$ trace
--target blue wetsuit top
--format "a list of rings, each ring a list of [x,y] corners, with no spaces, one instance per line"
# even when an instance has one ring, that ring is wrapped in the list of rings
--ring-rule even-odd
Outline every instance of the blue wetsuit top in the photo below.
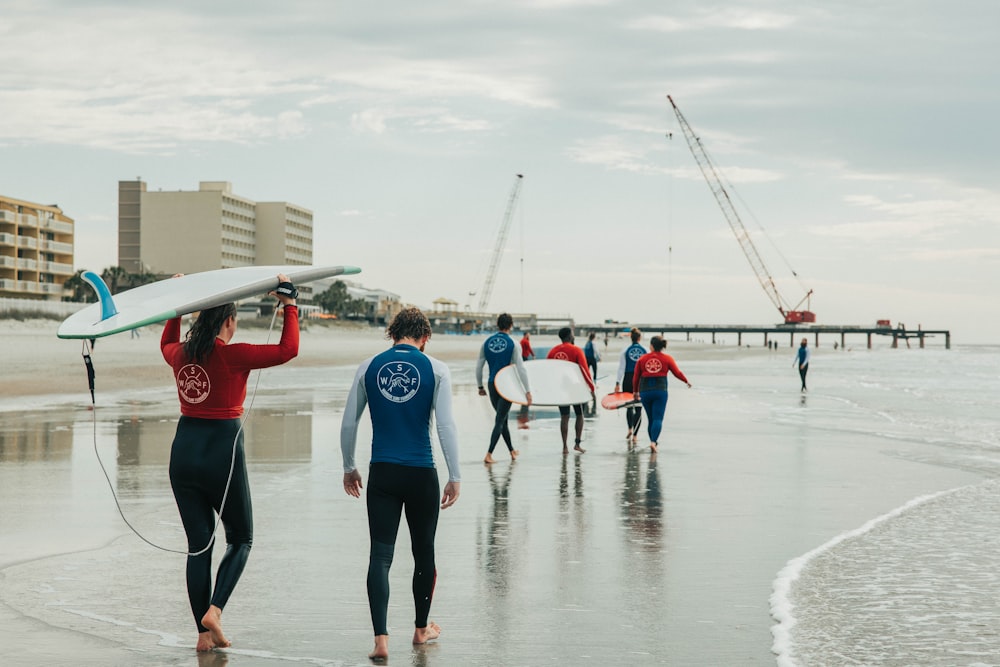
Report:
[[[810,359],[810,348],[801,346],[800,347],[797,352],[797,361],[800,366],[809,364]]]
[[[616,382],[621,386],[627,373],[633,373],[636,361],[648,351],[638,343],[634,343],[624,349],[620,356]],[[621,387],[625,391],[630,391],[632,387]]]
[[[432,412],[436,419],[436,427],[441,448],[449,471],[449,481],[460,482],[458,459],[457,429],[452,410],[450,372],[445,364],[421,352],[411,345],[400,344],[363,362],[357,371],[347,399],[341,429],[341,444],[345,474],[356,469],[354,458],[358,423],[367,403],[369,408],[373,432],[371,463],[385,462],[414,467],[435,468],[430,432]]]
[[[478,386],[483,387],[482,371],[484,363],[488,366],[489,373],[488,382],[492,385],[496,375],[500,370],[509,365],[514,364],[525,392],[530,392],[527,374],[525,370],[519,347],[506,332],[496,332],[487,338],[481,348],[475,371]]]

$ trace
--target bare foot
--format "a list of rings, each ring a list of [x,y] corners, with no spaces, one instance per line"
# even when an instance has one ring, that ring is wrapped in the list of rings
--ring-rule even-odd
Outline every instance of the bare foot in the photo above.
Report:
[[[440,636],[441,630],[440,626],[438,624],[429,621],[427,626],[423,628],[416,628],[413,639],[413,645],[423,644],[436,639]]]
[[[653,453],[659,452],[658,451],[658,446],[656,442],[651,442],[650,447]]]
[[[213,604],[202,618],[201,623],[208,631],[209,637],[215,648],[225,648],[231,646],[231,642],[224,636],[221,625],[221,618],[222,610]]]
[[[207,632],[199,633],[198,640],[196,647],[196,651],[200,653],[211,651],[215,646],[210,636],[210,633],[206,631]]]
[[[368,657],[373,660],[383,661],[388,658],[388,635],[375,635],[375,645],[374,650],[370,653]]]
[[[484,463],[487,464],[491,464],[495,462],[495,460],[490,453],[487,453],[487,454],[484,459]]]
[[[569,450],[567,446],[565,444],[562,451],[564,455],[567,455],[569,452]]]
[[[518,458],[519,454],[519,450],[511,450],[510,452],[511,458],[512,460],[516,460]]]
[[[574,447],[574,451],[575,451],[579,453],[585,453],[586,450],[583,448],[578,444]]]

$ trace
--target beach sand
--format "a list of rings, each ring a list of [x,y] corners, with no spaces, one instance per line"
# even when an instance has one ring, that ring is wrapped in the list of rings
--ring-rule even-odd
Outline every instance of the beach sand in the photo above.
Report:
[[[671,343],[670,351],[696,388],[673,384],[661,452],[652,458],[644,437],[634,453],[624,446],[624,414],[600,410],[587,420],[583,455],[562,456],[555,411],[533,409],[524,423],[510,422],[522,457],[512,466],[500,446],[497,465],[482,465],[493,412],[475,390],[472,367],[482,337],[436,336],[426,351],[450,363],[455,380],[454,400],[461,438],[462,496],[441,518],[438,536],[438,580],[432,617],[445,628],[440,641],[423,648],[411,647],[408,539],[402,529],[392,574],[390,665],[772,665],[769,603],[773,581],[787,561],[915,497],[976,481],[977,474],[902,458],[874,436],[845,439],[809,426],[809,415],[832,409],[819,391],[804,400],[784,349],[774,357],[779,379],[769,391],[786,391],[789,410],[807,409],[798,425],[778,424],[757,410],[751,397],[759,379],[730,374],[728,362],[767,351]],[[127,515],[156,541],[182,547],[182,537],[165,472],[177,408],[169,373],[158,353],[159,327],[148,327],[137,340],[123,334],[99,340],[94,352],[99,397],[94,422],[78,342],[55,339],[55,322],[0,323],[5,379],[0,400],[0,638],[5,665],[189,665],[366,664],[371,638],[364,584],[368,544],[363,503],[342,493],[338,430],[346,386],[359,360],[388,346],[380,331],[313,327],[303,333],[300,357],[262,375],[246,437],[257,529],[250,564],[223,618],[234,649],[198,657],[183,584],[183,557],[156,551],[136,538],[120,520],[92,447],[96,439]],[[613,341],[600,366],[599,394],[611,391],[620,342]],[[267,331],[243,329],[237,340],[263,343]]]

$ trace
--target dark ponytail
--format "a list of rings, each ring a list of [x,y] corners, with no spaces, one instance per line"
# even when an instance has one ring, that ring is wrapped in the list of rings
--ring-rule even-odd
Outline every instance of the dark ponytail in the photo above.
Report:
[[[666,346],[666,340],[660,336],[655,336],[650,339],[651,346],[654,351],[659,352],[663,350]]]
[[[215,339],[228,318],[237,314],[235,302],[222,305],[201,311],[199,315],[185,337],[184,350],[189,360],[194,363],[203,363],[215,347]]]

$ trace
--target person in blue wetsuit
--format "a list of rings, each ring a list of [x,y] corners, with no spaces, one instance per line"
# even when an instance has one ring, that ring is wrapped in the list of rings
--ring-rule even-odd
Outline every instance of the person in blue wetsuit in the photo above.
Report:
[[[632,390],[634,369],[636,361],[648,351],[639,342],[642,336],[641,330],[633,327],[630,331],[631,344],[623,350],[620,356],[614,393]],[[628,429],[626,440],[630,449],[637,443],[637,436],[642,420],[642,410],[640,406],[626,408],[626,418]]]
[[[495,463],[492,454],[501,436],[508,449],[512,460],[516,459],[519,453],[513,446],[508,423],[509,412],[512,404],[497,393],[494,383],[495,376],[501,369],[514,364],[526,395],[527,405],[531,405],[531,396],[529,383],[519,348],[509,334],[513,326],[512,315],[503,312],[497,319],[497,332],[488,337],[481,348],[475,369],[479,395],[486,396],[487,392],[483,380],[483,366],[487,364],[489,372],[486,385],[491,403],[495,411],[495,420],[487,454],[484,459],[485,464]]]
[[[446,365],[422,352],[432,333],[428,319],[418,308],[408,308],[398,313],[386,330],[394,345],[390,349],[364,361],[357,370],[344,411],[341,433],[345,493],[359,498],[363,480],[354,460],[359,419],[368,405],[373,433],[367,495],[370,552],[367,587],[376,645],[369,658],[381,660],[388,658],[388,631],[389,571],[402,512],[405,510],[414,561],[412,588],[416,610],[413,644],[422,644],[439,637],[442,628],[428,619],[436,579],[435,540],[439,511],[455,504],[460,492],[457,429],[452,410],[450,373]],[[450,478],[441,493],[433,456],[430,431],[432,415]]]
[[[801,392],[807,391],[806,382],[806,376],[808,371],[811,353],[808,347],[808,342],[806,338],[802,338],[800,347],[797,351],[793,365],[797,363],[801,382]]]

